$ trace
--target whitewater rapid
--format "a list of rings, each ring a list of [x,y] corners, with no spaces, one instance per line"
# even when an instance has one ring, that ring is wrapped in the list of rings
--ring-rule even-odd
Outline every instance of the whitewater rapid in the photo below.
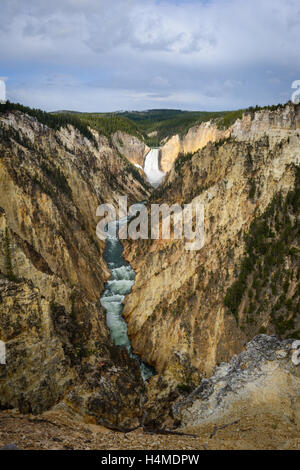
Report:
[[[150,378],[155,372],[153,368],[143,363],[137,355],[133,354],[129,338],[127,332],[127,325],[122,315],[123,307],[123,302],[125,295],[129,294],[134,283],[135,277],[135,273],[129,264],[122,257],[123,248],[117,235],[116,234],[119,227],[128,220],[125,218],[118,221],[109,222],[106,228],[107,237],[106,240],[106,245],[104,253],[104,259],[108,266],[111,273],[111,277],[105,286],[105,290],[100,300],[103,307],[106,311],[106,321],[111,333],[112,340],[115,345],[126,348],[130,356],[136,359],[139,363],[143,380]],[[135,207],[140,206],[136,203]]]

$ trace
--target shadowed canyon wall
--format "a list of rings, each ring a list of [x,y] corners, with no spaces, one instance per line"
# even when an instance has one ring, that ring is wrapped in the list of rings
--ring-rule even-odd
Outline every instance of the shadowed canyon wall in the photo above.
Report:
[[[112,344],[103,309],[98,301],[109,273],[103,258],[104,243],[96,238],[95,229],[97,224],[96,209],[101,202],[117,203],[119,195],[127,194],[131,203],[148,197],[148,187],[142,177],[135,179],[136,169],[115,151],[106,138],[94,132],[94,140],[89,140],[71,125],[56,131],[41,124],[35,119],[19,112],[10,112],[0,116],[0,299],[0,339],[5,342],[6,364],[0,365],[0,407],[16,407],[25,412],[38,413],[55,405],[70,409],[74,413],[79,413],[96,422],[113,426],[136,424],[141,414],[144,387],[137,363]]]

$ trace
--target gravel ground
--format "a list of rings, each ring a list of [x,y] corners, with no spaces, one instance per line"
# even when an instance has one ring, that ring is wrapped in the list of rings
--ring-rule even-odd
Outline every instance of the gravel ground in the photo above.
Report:
[[[140,429],[126,434],[112,431],[97,425],[83,423],[71,418],[64,413],[52,412],[51,411],[39,416],[23,415],[14,410],[0,412],[0,447],[12,444],[16,445],[19,449],[36,450],[90,450],[94,449],[103,450],[196,450],[227,449],[300,449],[300,431],[294,424],[276,416],[265,415],[249,416],[234,424],[226,423],[182,430],[180,431],[195,433],[198,437],[149,434]]]

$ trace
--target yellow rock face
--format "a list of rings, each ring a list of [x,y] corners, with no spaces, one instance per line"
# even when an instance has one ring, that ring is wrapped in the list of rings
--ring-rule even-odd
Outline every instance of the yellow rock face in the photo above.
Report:
[[[112,140],[114,145],[122,155],[124,155],[132,164],[137,164],[143,168],[144,164],[144,160],[147,153],[149,152],[150,148],[141,141],[141,140],[134,136],[125,133],[120,131],[118,131],[113,135]]]
[[[179,154],[193,153],[201,149],[206,146],[208,142],[215,142],[230,135],[230,130],[219,130],[216,125],[210,122],[206,122],[198,126],[194,126],[190,128],[186,135],[181,138],[177,135],[172,136],[161,148],[161,167],[164,172],[170,171],[174,162]]]
[[[113,347],[103,311],[98,301],[109,274],[103,259],[104,244],[96,238],[96,208],[101,201],[117,204],[120,195],[128,195],[130,203],[147,199],[149,195],[148,187],[118,152],[128,157],[132,163],[142,165],[148,148],[137,139],[122,133],[115,134],[113,144],[95,132],[97,147],[70,126],[55,132],[20,112],[1,116],[0,167],[0,339],[4,344],[7,364],[0,364],[0,406],[17,407],[24,412],[38,413],[53,407],[84,416],[87,421],[125,428],[137,425],[144,411],[145,390],[137,365],[127,354]],[[299,113],[292,105],[280,110],[246,115],[227,131],[219,131],[211,122],[192,128],[182,140],[175,135],[162,147],[161,162],[162,170],[168,172],[164,197],[150,202],[185,204],[195,200],[204,204],[206,240],[203,249],[193,252],[185,251],[184,240],[124,241],[125,255],[136,272],[135,283],[131,294],[127,297],[124,312],[133,349],[143,360],[156,368],[158,375],[152,378],[148,387],[148,419],[155,418],[168,406],[165,396],[179,385],[199,384],[202,378],[211,374],[215,366],[241,352],[250,335],[257,334],[256,327],[245,333],[224,307],[224,294],[236,278],[236,270],[245,248],[244,237],[254,217],[261,214],[279,191],[284,195],[293,187],[295,179],[294,165],[300,165]],[[274,405],[282,398],[271,387],[287,387],[290,374],[265,365],[274,380],[261,382]],[[176,171],[173,164],[179,153],[192,153],[200,149]],[[257,409],[268,400],[258,401],[259,379],[253,396],[251,387],[246,391]],[[252,179],[256,182],[256,198],[248,197]],[[230,407],[233,413],[246,403],[238,401]],[[299,404],[291,408],[299,422]],[[286,361],[285,352],[278,350],[278,358]],[[298,386],[298,378],[294,379],[292,391]],[[188,411],[183,416],[189,426]],[[227,142],[218,142],[231,135]]]
[[[103,258],[104,243],[96,237],[96,207],[103,202],[117,203],[119,195],[127,194],[131,202],[147,198],[147,190],[142,179],[136,180],[130,164],[116,152],[105,137],[94,133],[98,146],[94,145],[71,126],[55,132],[26,115],[16,112],[0,117],[1,134],[0,151],[0,338],[5,343],[7,364],[0,364],[0,403],[2,407],[17,407],[24,412],[38,413],[60,402],[77,413],[93,417],[96,422],[128,426],[136,423],[141,412],[139,403],[143,388],[137,364],[112,345],[103,310],[98,301],[109,274]],[[114,401],[114,413],[110,409]]]
[[[289,130],[295,130],[300,128],[300,119],[299,114],[295,113],[293,105],[287,105],[286,107],[272,112],[268,111],[252,114],[250,113],[244,114],[243,119],[238,119],[230,128],[222,130],[217,127],[214,123],[209,121],[196,126],[191,127],[187,133],[182,137],[175,135],[169,138],[161,147],[161,167],[164,172],[170,171],[174,162],[179,154],[193,153],[203,148],[210,142],[216,142],[222,139],[227,138],[231,135],[239,140],[244,140],[253,141],[257,140],[266,134],[275,142],[286,136]]]
[[[293,165],[300,165],[300,136],[297,130],[298,115],[295,110],[288,107],[281,111],[257,113],[251,121],[248,116],[234,125],[231,131],[234,138],[220,145],[209,144],[184,164],[179,173],[172,168],[166,182],[167,189],[161,199],[152,202],[169,203],[188,203],[196,199],[204,204],[206,241],[201,251],[187,252],[182,241],[162,240],[131,242],[130,247],[125,243],[126,255],[137,274],[132,292],[127,298],[124,312],[133,348],[146,362],[151,363],[168,382],[185,382],[191,378],[197,382],[200,376],[209,376],[217,363],[227,360],[240,351],[247,340],[245,333],[237,325],[233,316],[225,312],[224,297],[226,290],[236,280],[235,269],[244,253],[244,237],[254,217],[262,213],[279,190],[284,194],[294,185],[295,177]],[[256,181],[257,195],[254,200],[249,197],[249,189],[253,177]],[[254,326],[253,335],[258,333]],[[266,129],[269,137],[264,136]]]

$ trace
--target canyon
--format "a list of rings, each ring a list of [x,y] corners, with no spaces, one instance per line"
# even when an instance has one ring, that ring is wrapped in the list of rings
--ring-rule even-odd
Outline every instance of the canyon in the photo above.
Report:
[[[0,114],[0,337],[6,360],[0,361],[0,406],[11,417],[17,408],[22,415],[28,413],[44,416],[49,413],[116,430],[182,428],[217,426],[262,414],[288,420],[297,434],[300,430],[299,399],[299,365],[294,360],[300,337],[299,267],[300,107],[289,103],[283,107],[247,112],[226,129],[211,120],[190,127],[184,135],[170,135],[160,143],[160,149],[151,149],[142,138],[117,130],[109,138],[91,127],[87,135],[71,124],[52,129],[24,111],[12,110]],[[147,208],[154,204],[204,204],[206,243],[200,251],[185,251],[185,240],[122,240],[124,264],[113,266],[105,255],[107,245],[96,237],[96,206],[107,201],[117,207],[119,197],[126,195],[130,204],[144,201]],[[123,314],[130,343],[112,338],[104,307],[118,297],[118,305],[113,307]],[[129,284],[121,294],[112,289],[121,269]],[[139,360],[152,367],[156,374],[144,381],[141,377]]]
[[[151,197],[151,203],[189,203],[193,201],[204,204],[206,241],[200,252],[187,252],[181,240],[140,240],[134,243],[124,242],[126,257],[136,272],[135,284],[127,299],[123,314],[128,324],[128,332],[134,351],[158,370],[158,376],[153,379],[149,405],[154,407],[158,395],[163,402],[179,387],[190,389],[200,384],[203,379],[211,375],[216,365],[228,360],[242,351],[246,343],[259,333],[275,334],[298,337],[300,324],[299,309],[299,221],[299,146],[299,108],[288,104],[285,108],[246,114],[231,127],[229,136],[215,143],[209,143],[199,152],[177,159],[163,184]],[[281,258],[275,252],[271,262],[275,264],[270,268],[264,254],[250,253],[251,257],[256,256],[258,260],[246,280],[237,285],[247,250],[246,238],[254,231],[254,243],[259,245],[261,236],[268,238],[268,233],[259,234],[256,226],[269,223],[273,231],[271,237],[280,239]],[[226,305],[227,291],[236,286],[233,296],[240,295],[240,303],[233,313]],[[285,223],[290,224],[291,239],[287,243],[295,247],[295,258],[287,245],[283,248],[287,241],[283,233]],[[295,209],[288,206],[288,201],[296,197]],[[280,218],[283,210],[289,213],[286,222]],[[278,226],[275,230],[272,218],[278,218]],[[272,286],[267,284],[269,275],[272,275]],[[276,199],[279,195],[283,202]]]
[[[6,347],[6,364],[0,364],[0,399],[2,408],[18,408],[23,412],[39,413],[59,404],[81,414],[110,425],[128,425],[137,422],[141,409],[144,387],[136,361],[130,359],[126,353],[113,345],[99,298],[110,275],[103,256],[105,245],[96,236],[96,208],[103,201],[115,202],[121,194],[126,194],[132,202],[146,198],[149,189],[142,179],[136,180],[134,167],[113,149],[106,138],[95,133],[95,141],[90,141],[72,126],[55,131],[41,124],[34,118],[19,112],[10,112],[1,117],[0,222],[1,274],[0,336]]]

